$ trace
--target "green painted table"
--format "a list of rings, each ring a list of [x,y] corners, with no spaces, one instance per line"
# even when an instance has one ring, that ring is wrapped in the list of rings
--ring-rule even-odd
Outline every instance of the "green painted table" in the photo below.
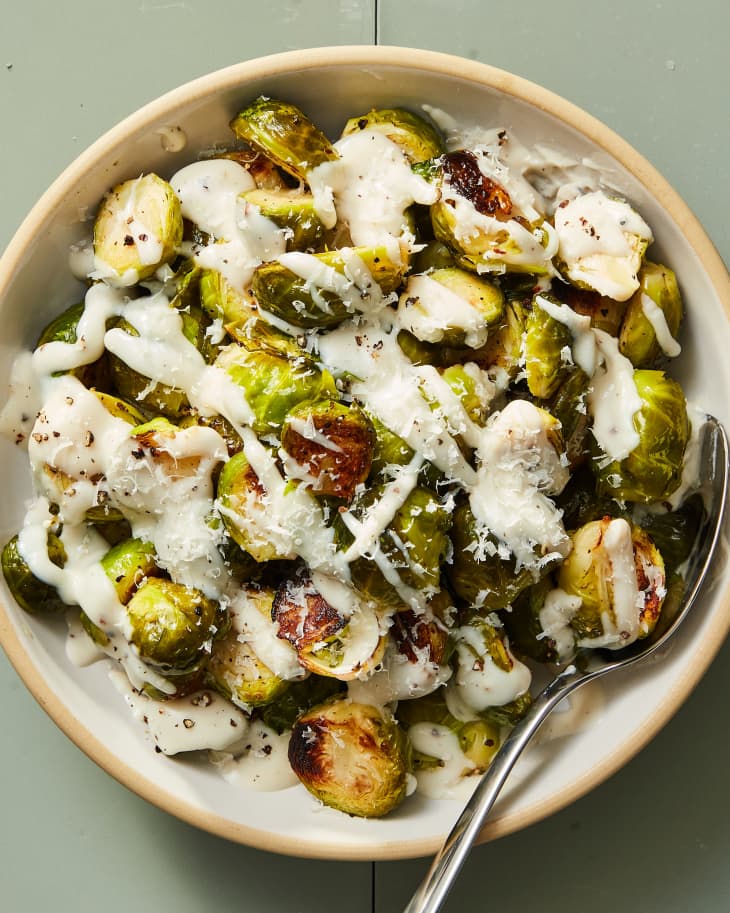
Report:
[[[379,43],[436,49],[482,60],[543,84],[607,122],[652,161],[692,206],[728,263],[730,254],[727,230],[730,130],[726,101],[725,42],[730,16],[718,0],[588,3],[570,0],[549,4],[527,0],[515,6],[485,0],[407,3],[388,0],[269,0],[265,5],[229,0],[138,0],[130,4],[77,0],[55,5],[28,0],[4,6],[0,36],[0,98],[2,199],[0,245],[5,245],[35,199],[76,154],[124,115],[169,88],[211,70],[266,53],[306,46]],[[427,861],[362,864],[293,860],[234,845],[187,826],[139,800],[87,760],[49,721],[27,693],[5,658],[0,656],[2,748],[0,760],[0,909],[13,913],[124,913],[131,909],[185,913],[319,913],[323,911],[398,913],[423,873]],[[728,751],[726,695],[730,692],[730,646],[726,646],[693,696],[661,735],[618,775],[573,806],[526,831],[476,849],[446,908],[449,912],[496,909],[566,913],[588,908],[594,913],[717,913],[730,909]]]

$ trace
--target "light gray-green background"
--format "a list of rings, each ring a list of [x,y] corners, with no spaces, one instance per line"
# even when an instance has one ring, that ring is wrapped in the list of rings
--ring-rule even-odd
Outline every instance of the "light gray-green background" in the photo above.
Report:
[[[377,43],[437,49],[484,61],[541,83],[602,119],[652,161],[694,209],[726,261],[730,262],[728,234],[730,122],[728,115],[727,39],[730,17],[722,0],[613,0],[611,4],[569,0],[498,3],[493,0],[268,0],[264,3],[241,0],[67,0],[60,2],[4,3],[0,31],[0,248],[6,244],[37,197],[70,160],[120,118],[164,91],[201,74],[249,58],[297,47]],[[318,913],[324,911],[398,913],[427,866],[425,860],[374,865],[293,860],[230,844],[189,827],[139,800],[87,760],[43,714],[0,653],[0,909],[13,913],[148,913],[164,909],[182,913]],[[660,736],[620,773],[575,805],[522,833],[476,849],[445,909],[454,913],[492,909],[568,913],[588,908],[594,913],[718,913],[730,909],[730,805],[727,695],[730,691],[730,648],[726,645],[694,695]]]

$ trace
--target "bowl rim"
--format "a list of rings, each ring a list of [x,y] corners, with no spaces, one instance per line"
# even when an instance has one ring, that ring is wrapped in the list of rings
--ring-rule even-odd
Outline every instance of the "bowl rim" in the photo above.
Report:
[[[131,133],[138,133],[163,115],[168,116],[212,94],[295,70],[301,72],[335,66],[352,68],[378,66],[409,70],[418,69],[487,87],[526,102],[562,121],[614,157],[661,203],[694,250],[730,320],[730,277],[721,257],[690,208],[653,165],[608,126],[564,98],[524,78],[483,63],[440,52],[384,45],[346,45],[289,51],[247,60],[196,78],[151,101],[112,127],[69,164],[39,199],[18,228],[0,260],[0,299],[4,296],[32,240],[42,232],[45,219],[64,199],[68,187],[74,184],[94,162]],[[212,834],[263,850],[299,857],[346,860],[386,860],[411,858],[434,853],[441,840],[433,838],[385,841],[378,845],[343,845],[335,840],[310,844],[298,837],[264,832],[203,810],[182,799],[161,793],[158,787],[110,751],[75,716],[44,680],[22,644],[5,606],[0,603],[0,643],[23,682],[45,712],[82,751],[121,784],[159,808]],[[526,808],[491,819],[482,831],[479,843],[506,835],[545,818],[577,800],[619,770],[648,743],[673,716],[707,670],[730,629],[730,581],[704,631],[703,663],[695,663],[674,682],[652,722],[564,790]]]

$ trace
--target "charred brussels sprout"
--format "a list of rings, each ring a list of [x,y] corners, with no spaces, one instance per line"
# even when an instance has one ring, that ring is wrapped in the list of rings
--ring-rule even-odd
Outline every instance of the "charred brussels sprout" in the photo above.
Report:
[[[379,817],[388,813],[405,798],[410,765],[409,750],[406,737],[390,714],[385,710],[343,699],[336,699],[311,709],[300,716],[293,728],[289,750],[289,760],[293,770],[307,789],[324,804],[349,814],[362,817]]]
[[[231,122],[230,126],[237,137],[245,141],[254,148],[261,151],[279,166],[300,181],[306,181],[307,173],[324,162],[337,159],[337,153],[327,137],[294,105],[278,100],[261,96],[240,112]]]
[[[680,385],[663,372],[654,370],[635,370],[634,381],[643,405],[633,418],[634,426],[639,436],[639,443],[623,460],[609,462],[593,461],[597,474],[597,491],[599,495],[626,501],[649,503],[666,499],[680,486],[682,476],[684,455],[690,433],[690,427],[684,394]]]
[[[256,206],[262,215],[274,222],[279,228],[287,230],[287,249],[301,251],[317,247],[323,240],[325,233],[325,227],[316,212],[313,195],[292,189],[272,190],[257,189],[245,192],[242,196],[246,203]]]
[[[311,359],[303,353],[293,359],[273,350],[250,349],[234,344],[223,349],[215,363],[217,367],[225,371],[233,382],[241,387],[243,396],[251,408],[253,415],[251,426],[258,435],[265,435],[279,431],[287,413],[295,406],[305,401],[336,395],[336,388],[329,372],[319,370]]]
[[[153,275],[159,267],[173,258],[182,240],[183,226],[180,203],[171,186],[155,174],[151,173],[118,185],[111,190],[102,203],[94,225],[94,251],[96,271],[113,284],[128,286]]]
[[[639,273],[639,287],[630,300],[623,321],[619,338],[619,347],[622,354],[629,358],[636,368],[651,368],[659,361],[662,355],[673,357],[679,354],[680,348],[676,341],[683,315],[683,304],[674,272],[663,265],[646,262]]]
[[[430,208],[434,236],[453,251],[459,265],[475,272],[523,272],[542,275],[550,272],[551,231],[543,221],[533,226],[524,219],[506,189],[495,180],[482,173],[476,155],[467,150],[446,153],[440,160],[442,172],[440,181],[441,199]]]
[[[421,117],[405,109],[395,108],[393,109],[373,109],[367,114],[352,118],[345,125],[342,135],[349,135],[364,130],[373,130],[382,134],[398,145],[411,163],[418,163],[440,156],[445,150],[443,140],[436,128]]]
[[[549,296],[537,295],[533,301],[532,308],[527,318],[524,342],[524,353],[527,384],[531,394],[540,399],[548,399],[555,393],[568,371],[571,363],[570,349],[573,339],[570,329],[541,306],[541,300]]]
[[[496,285],[458,268],[436,269],[428,275],[412,275],[400,297],[398,311],[399,325],[422,342],[479,348],[487,341],[489,327],[499,323],[504,310],[504,301],[502,293]]]
[[[367,479],[370,472],[375,436],[371,422],[356,405],[346,406],[333,400],[327,400],[314,403],[302,403],[289,412],[284,421],[281,434],[281,443],[288,456],[284,468],[290,477],[302,479],[315,492],[349,500],[354,497],[356,487]]]
[[[581,603],[570,622],[582,646],[601,646],[618,649],[648,635],[657,623],[666,591],[664,563],[662,557],[645,531],[623,519],[607,518],[587,523],[572,535],[573,549],[559,570],[559,587],[570,595],[579,597]]]
[[[204,596],[201,592],[161,578],[149,578],[134,594],[127,604],[127,617],[130,633],[129,638],[144,661],[164,674],[172,675],[189,672],[208,657],[211,641],[220,627],[222,620],[218,604]]]
[[[388,294],[399,287],[408,263],[405,257],[396,261],[386,247],[358,247],[311,254],[294,253],[258,267],[253,274],[252,290],[261,308],[297,327],[307,328],[335,326],[362,309],[366,309],[371,298],[374,304],[378,303],[379,293]]]
[[[291,682],[285,692],[270,703],[260,709],[260,715],[263,722],[279,734],[292,729],[296,722],[297,718],[313,707],[343,692],[346,688],[345,684],[336,679],[311,674],[305,679]]]
[[[337,580],[330,578],[324,591],[333,600],[332,592],[336,593],[338,606],[343,603],[347,605],[347,611],[335,606],[317,589],[309,575],[304,574],[281,583],[277,591],[271,614],[278,627],[277,636],[294,646],[302,666],[316,674],[345,681],[366,675],[379,663],[385,650],[386,640],[381,632],[379,619],[372,606],[362,601],[354,591]],[[322,587],[321,574],[317,582]]]
[[[68,607],[63,601],[54,587],[45,583],[35,576],[20,552],[17,535],[5,545],[2,554],[2,570],[8,587],[13,597],[20,607],[30,614],[55,614],[64,612]],[[63,568],[66,560],[66,554],[62,541],[54,534],[49,532],[47,539],[48,557],[56,567]]]

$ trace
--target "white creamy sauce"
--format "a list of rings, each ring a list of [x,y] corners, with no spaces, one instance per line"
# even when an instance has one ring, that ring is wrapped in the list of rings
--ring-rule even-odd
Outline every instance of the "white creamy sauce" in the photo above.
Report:
[[[431,798],[463,798],[465,787],[472,790],[474,785],[463,779],[476,771],[476,765],[462,753],[457,735],[445,726],[423,722],[409,727],[408,736],[415,750],[438,760],[440,764],[430,768],[416,772],[419,793]]]
[[[286,249],[286,233],[268,219],[262,216],[257,208],[239,199],[241,194],[255,188],[255,182],[246,169],[236,162],[226,159],[210,159],[185,166],[172,177],[170,183],[181,202],[182,215],[191,220],[204,232],[212,236],[213,241],[198,250],[194,258],[198,265],[220,271],[233,287],[240,290],[249,285],[254,269],[264,261],[274,259]]]
[[[238,749],[247,741],[249,722],[244,713],[212,690],[197,691],[187,696],[161,702],[150,698],[129,686],[122,676],[110,673],[113,683],[122,695],[135,717],[145,724],[151,737],[159,751],[168,756],[195,751],[208,750],[224,751]]]
[[[555,588],[548,593],[539,614],[540,625],[544,636],[550,638],[554,641],[559,663],[571,659],[575,651],[575,637],[571,624],[572,619],[581,607],[582,601],[580,597],[569,594],[559,588]]]
[[[684,499],[697,485],[697,481],[700,475],[700,459],[701,455],[700,436],[703,427],[707,421],[707,413],[688,401],[687,410],[691,428],[690,435],[685,452],[682,477],[679,487],[667,500],[672,510],[678,508]]]
[[[280,735],[259,721],[252,721],[248,728],[240,756],[227,756],[214,761],[221,771],[224,778],[233,785],[263,791],[275,791],[294,786],[299,782],[288,761],[289,732]]]
[[[452,677],[452,671],[449,665],[440,665],[430,660],[428,650],[417,651],[415,660],[399,652],[391,642],[387,647],[379,667],[366,678],[353,680],[348,683],[348,695],[354,702],[378,706],[384,706],[397,701],[413,699],[432,693],[444,685]]]
[[[555,210],[554,221],[559,243],[558,255],[565,265],[568,277],[575,282],[586,284],[600,293],[619,301],[626,301],[639,287],[638,274],[645,245],[653,240],[651,231],[642,218],[625,202],[608,196],[600,190],[576,195],[573,199],[564,198]]]
[[[664,312],[649,295],[641,294],[641,301],[642,312],[653,328],[658,344],[663,353],[669,357],[677,357],[681,352],[681,347],[671,334]]]
[[[106,658],[106,654],[87,634],[81,623],[78,611],[72,607],[66,614],[67,632],[65,644],[65,654],[70,663],[77,667],[85,667]]]
[[[477,349],[487,341],[488,328],[482,314],[465,299],[428,275],[423,274],[410,277],[400,299],[397,318],[399,325],[420,340],[433,343],[442,341],[447,334],[453,335],[454,331],[463,331],[463,338],[466,345]]]
[[[499,707],[512,702],[529,690],[531,679],[530,669],[513,656],[510,670],[505,670],[496,665],[489,654],[481,634],[477,628],[467,625],[456,630],[456,673],[447,686],[446,693],[452,692],[455,698],[474,713],[478,713],[490,707]]]
[[[438,192],[435,187],[413,172],[407,159],[398,146],[377,130],[364,130],[340,139],[335,145],[339,159],[321,164],[306,175],[314,197],[314,204],[318,215],[327,228],[333,227],[338,219],[346,223],[354,244],[362,246],[376,246],[410,234],[404,211],[414,202],[428,205],[436,201]]]
[[[624,459],[640,443],[640,436],[634,425],[634,417],[643,405],[634,381],[634,369],[630,361],[619,352],[617,339],[598,329],[594,329],[598,351],[599,366],[593,376],[592,388],[587,397],[588,408],[593,418],[592,433],[609,461]]]

